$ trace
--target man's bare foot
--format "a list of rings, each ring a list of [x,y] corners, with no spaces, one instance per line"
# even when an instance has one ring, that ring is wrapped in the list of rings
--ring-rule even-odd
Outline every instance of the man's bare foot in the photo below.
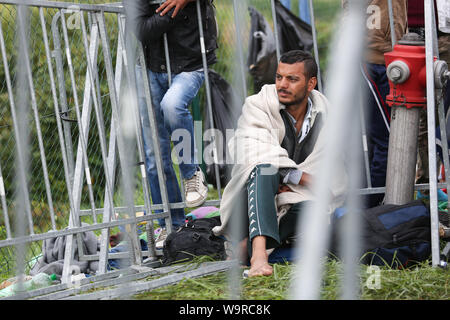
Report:
[[[253,256],[251,259],[251,266],[248,275],[249,277],[262,276],[268,276],[272,275],[273,271],[273,269],[268,262],[268,258],[266,254],[261,256]]]
[[[251,265],[248,275],[249,277],[260,276],[270,276],[273,272],[273,268],[269,265],[268,260],[268,256],[266,250],[266,236],[257,236],[252,239],[252,256],[250,261]]]

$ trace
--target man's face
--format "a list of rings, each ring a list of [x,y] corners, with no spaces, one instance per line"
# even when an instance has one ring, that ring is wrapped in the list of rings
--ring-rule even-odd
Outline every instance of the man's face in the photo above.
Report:
[[[279,101],[286,106],[296,105],[299,104],[306,99],[314,87],[312,81],[314,78],[307,80],[304,71],[304,62],[301,62],[292,64],[288,64],[280,62],[276,74],[276,85]]]

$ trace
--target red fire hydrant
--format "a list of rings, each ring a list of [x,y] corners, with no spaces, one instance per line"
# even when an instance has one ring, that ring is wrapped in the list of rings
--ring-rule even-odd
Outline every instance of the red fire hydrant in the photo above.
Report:
[[[394,48],[393,52],[385,53],[386,71],[390,86],[390,92],[386,99],[387,104],[391,107],[391,115],[386,185],[385,204],[394,204],[401,205],[411,202],[414,198],[414,190],[417,153],[417,140],[419,128],[420,108],[426,108],[426,56],[425,43],[417,34],[411,33],[405,35]],[[435,60],[434,65],[434,80],[436,88],[442,88],[448,70],[446,62]]]
[[[387,68],[386,72],[390,83],[390,92],[386,99],[388,106],[403,106],[407,108],[418,107],[426,107],[426,70],[425,47],[420,45],[409,45],[399,44],[395,46],[393,51],[385,54],[385,60]]]
[[[385,61],[387,68],[386,72],[389,80],[390,88],[390,92],[386,99],[388,106],[403,106],[407,108],[418,107],[422,107],[426,108],[426,62],[424,42],[415,33],[407,33],[398,44],[394,46],[394,50],[385,54]],[[434,80],[436,89],[442,89],[446,82],[449,75],[447,62],[435,59],[434,60]]]

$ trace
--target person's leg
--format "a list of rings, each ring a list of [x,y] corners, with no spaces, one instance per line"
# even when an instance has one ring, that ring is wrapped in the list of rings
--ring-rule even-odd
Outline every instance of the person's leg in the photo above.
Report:
[[[386,97],[389,92],[389,84],[387,79],[385,66],[373,64],[365,64],[363,67],[363,72],[368,88],[367,105],[368,127],[367,125],[370,150],[370,170],[372,187],[381,187],[385,186],[386,178],[388,151],[390,115],[391,109],[386,103]],[[368,206],[371,207],[379,205],[383,199],[384,194],[376,194],[369,197]]]
[[[297,229],[299,220],[308,206],[311,206],[312,201],[303,201],[292,205],[285,215],[280,218],[279,225],[279,230],[280,240],[281,244],[291,244],[298,241],[298,231]]]
[[[187,207],[197,207],[205,202],[208,192],[208,187],[203,173],[198,164],[197,151],[195,141],[193,118],[188,108],[192,100],[197,94],[204,80],[204,73],[200,71],[194,71],[192,72],[185,72],[175,75],[172,80],[172,83],[161,102],[161,109],[163,116],[165,126],[170,135],[174,145],[174,150],[177,156],[181,175],[184,180],[185,192],[185,202]]]
[[[188,179],[192,177],[196,171],[198,167],[197,149],[195,144],[194,125],[192,116],[189,107],[190,103],[197,94],[204,81],[204,73],[201,71],[194,71],[192,72],[184,72],[174,75],[171,86],[167,91],[161,101],[161,111],[163,115],[164,124],[172,139],[179,161],[180,173],[184,179]]]
[[[268,262],[268,256],[266,250],[266,246],[267,238],[264,236],[255,236],[252,240],[252,256],[250,260],[251,266],[248,275],[249,277],[262,276],[270,276],[273,272],[273,268]]]
[[[272,268],[269,264],[266,249],[278,246],[280,242],[278,231],[277,211],[274,199],[279,187],[280,177],[277,170],[269,165],[257,165],[250,175],[247,185],[248,201],[249,235],[249,243],[250,264],[249,277],[263,275],[268,275],[272,274]]]
[[[151,87],[152,99],[152,103],[154,110],[159,138],[164,172],[166,180],[166,185],[169,201],[171,203],[183,202],[176,175],[173,168],[170,150],[170,137],[163,123],[160,107],[160,102],[167,88],[165,87],[166,79],[163,74],[156,74],[147,72]],[[150,187],[152,202],[154,204],[161,204],[162,200],[153,145],[147,106],[144,91],[142,78],[141,67],[137,65],[136,72],[138,97],[141,120],[144,149],[145,155],[146,169]],[[171,209],[172,226],[175,229],[184,224],[185,218],[184,209],[180,208],[178,209]],[[158,219],[160,226],[165,228],[165,219]],[[157,214],[163,210],[155,210]]]

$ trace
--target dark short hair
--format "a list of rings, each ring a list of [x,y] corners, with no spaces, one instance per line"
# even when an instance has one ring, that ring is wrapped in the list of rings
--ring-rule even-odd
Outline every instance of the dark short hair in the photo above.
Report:
[[[281,63],[291,64],[304,62],[305,70],[305,75],[308,80],[313,77],[317,77],[318,69],[317,65],[312,55],[304,51],[300,50],[293,50],[285,53],[281,55],[280,60]]]

